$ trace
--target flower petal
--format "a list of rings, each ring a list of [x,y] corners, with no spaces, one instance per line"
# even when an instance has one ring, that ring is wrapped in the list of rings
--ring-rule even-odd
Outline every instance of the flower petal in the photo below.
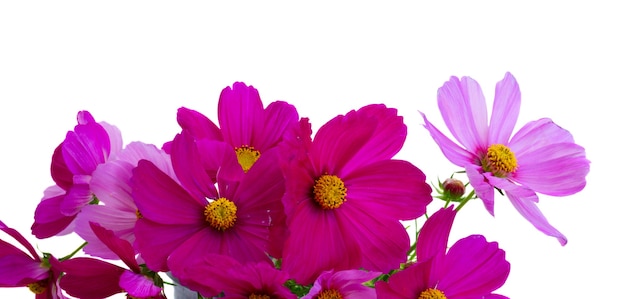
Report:
[[[277,145],[277,143],[283,139],[285,132],[291,130],[293,127],[298,125],[298,113],[295,107],[287,102],[279,101],[275,101],[268,105],[264,112],[264,120],[262,130],[256,134],[253,146],[263,154],[267,150]]]
[[[462,77],[461,80],[453,76],[439,88],[437,96],[439,108],[446,124],[453,136],[469,151],[475,153],[486,148],[488,135],[487,110],[485,99],[480,86],[476,81],[469,77]]]
[[[534,225],[537,229],[547,235],[555,237],[559,241],[562,246],[566,245],[567,239],[564,235],[551,225],[533,201],[516,195],[510,192],[507,192],[507,195],[513,205],[521,215]]]
[[[489,144],[507,144],[515,126],[519,114],[521,102],[521,94],[515,78],[508,72],[507,72],[502,80],[496,84],[496,88],[495,95],[489,128]]]
[[[242,82],[235,82],[232,87],[226,87],[221,92],[218,104],[218,118],[224,139],[227,143],[235,147],[247,146],[251,146],[256,143],[255,136],[255,131],[263,127],[263,104],[257,89]]]
[[[444,252],[447,248],[449,235],[457,212],[451,206],[447,208],[442,208],[429,217],[421,228],[417,241],[416,250],[416,256],[418,261],[424,261],[434,257],[440,252]]]
[[[455,143],[438,130],[436,127],[429,122],[424,114],[420,112],[423,118],[425,123],[424,125],[442,151],[444,155],[449,161],[458,166],[463,167],[468,164],[472,164],[479,159],[472,153],[464,149]]]
[[[485,207],[489,213],[493,216],[494,214],[494,188],[485,177],[491,175],[488,173],[481,173],[477,166],[472,165],[468,165],[465,169],[470,183],[474,189],[477,197],[481,199]]]
[[[98,298],[106,298],[123,291],[119,286],[119,277],[125,270],[118,266],[96,259],[84,257],[77,257],[61,262],[62,270],[66,274],[61,277],[60,284],[62,288],[70,295],[79,298],[93,299]]]
[[[161,293],[162,289],[154,284],[153,280],[143,275],[138,273],[134,273],[130,271],[124,271],[120,277],[119,282],[119,286],[131,296],[135,298],[151,298]]]
[[[189,131],[194,138],[198,139],[202,139],[206,138],[212,140],[223,140],[222,134],[218,126],[216,125],[209,119],[204,115],[194,110],[182,107],[177,110],[177,121],[182,129]]]
[[[551,120],[551,119],[543,118],[536,121],[528,122],[510,139],[509,146],[518,159],[524,156],[528,152],[535,151],[551,144],[562,143],[574,143],[573,136],[566,130],[557,125]]]

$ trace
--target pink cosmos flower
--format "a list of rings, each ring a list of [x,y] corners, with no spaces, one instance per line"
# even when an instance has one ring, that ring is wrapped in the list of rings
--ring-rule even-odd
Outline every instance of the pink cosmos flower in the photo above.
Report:
[[[495,96],[490,122],[487,122],[487,111],[485,99],[478,83],[469,77],[458,78],[453,76],[438,91],[438,104],[446,125],[461,146],[456,144],[444,135],[423,116],[426,128],[447,158],[456,165],[464,168],[471,184],[489,212],[494,215],[494,189],[503,190],[517,211],[543,233],[557,238],[563,246],[567,243],[566,237],[549,223],[537,206],[538,199],[537,192],[553,196],[564,196],[573,194],[583,189],[586,183],[585,178],[589,171],[589,162],[586,158],[584,148],[576,144],[571,134],[546,118],[527,123],[515,134],[511,136],[519,114],[521,99],[519,87],[515,79],[510,73],[506,73],[505,78],[496,85]]]
[[[363,284],[381,275],[381,272],[370,272],[359,270],[343,270],[341,271],[325,271],[318,277],[306,296],[301,299],[335,298],[348,299],[357,299],[364,298],[375,299],[377,298],[375,288]]]
[[[425,181],[425,176],[417,167],[406,161],[391,159],[401,149],[406,137],[407,129],[396,110],[380,104],[367,106],[334,118],[320,128],[312,141],[311,129],[307,119],[303,119],[299,131],[293,136],[287,138],[281,152],[283,173],[286,179],[286,191],[283,200],[287,217],[288,236],[284,248],[282,266],[299,284],[310,284],[324,271],[333,269],[337,271],[363,268],[367,270],[386,272],[396,268],[405,261],[410,244],[409,235],[399,220],[415,219],[425,213],[425,208],[432,200],[430,187]]]
[[[122,148],[122,139],[120,131],[115,127],[103,122],[97,123],[88,111],[79,111],[77,117],[78,124],[73,131],[68,131],[64,141],[55,149],[52,159],[51,174],[56,185],[48,188],[45,193],[35,212],[35,220],[31,228],[34,235],[38,238],[46,238],[56,235],[63,235],[73,231],[74,220],[79,211],[95,199],[89,185],[91,175],[98,165],[103,163]]]
[[[66,299],[58,285],[58,279],[61,273],[59,269],[53,265],[56,260],[52,255],[46,254],[43,259],[39,256],[32,245],[18,232],[14,229],[7,227],[4,223],[0,221],[0,229],[20,243],[28,252],[27,253],[7,242],[0,240],[0,287],[28,287],[35,295],[35,299]]]
[[[90,226],[97,237],[129,267],[128,269],[93,258],[83,257],[77,257],[60,262],[59,266],[65,273],[60,280],[61,287],[71,296],[84,299],[96,299],[105,298],[123,292],[127,293],[129,298],[165,298],[161,287],[155,285],[154,278],[147,275],[157,275],[153,273],[143,273],[135,258],[134,250],[129,242],[115,236],[113,232],[91,221]]]
[[[209,254],[198,258],[191,263],[184,267],[172,271],[173,275],[179,279],[181,284],[192,290],[199,292],[202,296],[210,298],[223,294],[218,298],[235,299],[259,299],[263,298],[292,299],[298,298],[284,285],[289,278],[286,272],[276,269],[273,265],[262,262],[243,263],[233,257],[215,254]]]
[[[244,175],[235,153],[227,143],[208,139],[195,139],[184,129],[172,142],[171,155],[173,167],[180,184],[164,173],[151,162],[146,160],[140,160],[131,179],[133,189],[132,194],[141,216],[135,225],[136,247],[150,269],[157,271],[174,271],[176,267],[183,267],[190,262],[190,257],[214,253],[232,256],[245,262],[255,262],[264,261],[270,263],[267,253],[269,241],[269,231],[276,212],[282,212],[281,201],[284,190],[282,174],[278,165],[277,151],[269,151]],[[218,169],[216,185],[207,169]]]
[[[447,299],[474,298],[508,298],[492,292],[502,286],[507,279],[510,269],[510,265],[505,258],[505,252],[498,248],[497,242],[487,242],[482,235],[472,235],[458,241],[446,252],[448,237],[456,214],[452,206],[440,210],[428,218],[421,230],[417,242],[417,263],[410,265],[404,269],[392,274],[387,281],[378,281],[375,286],[378,298],[403,299],[428,298]]]
[[[88,222],[95,222],[112,231],[118,237],[131,243],[135,242],[134,228],[138,217],[137,208],[131,194],[132,190],[130,183],[133,169],[141,159],[149,160],[169,176],[176,180],[169,155],[153,145],[140,142],[131,142],[111,160],[99,165],[93,173],[90,183],[90,187],[94,194],[99,200],[101,204],[85,206],[76,218],[75,232],[89,243],[83,249],[86,254],[107,259],[119,259],[118,255],[110,250],[109,246],[106,246],[94,232]]]

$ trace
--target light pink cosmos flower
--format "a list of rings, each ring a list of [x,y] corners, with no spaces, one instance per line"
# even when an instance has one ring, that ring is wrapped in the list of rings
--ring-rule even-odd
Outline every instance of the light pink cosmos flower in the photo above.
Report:
[[[537,192],[553,196],[564,196],[576,193],[583,189],[586,184],[585,178],[589,171],[589,162],[586,158],[584,148],[576,144],[571,134],[546,117],[526,124],[515,134],[511,136],[519,114],[521,99],[519,87],[515,79],[510,73],[506,73],[504,79],[497,84],[491,117],[488,124],[486,102],[479,84],[469,77],[458,78],[453,76],[438,91],[438,102],[440,111],[447,126],[460,145],[453,142],[428,121],[422,112],[426,128],[447,158],[456,165],[464,168],[471,184],[489,212],[494,215],[494,189],[503,190],[517,211],[543,233],[557,238],[562,246],[567,243],[566,237],[549,223],[537,206],[538,199]]]
[[[194,260],[184,267],[173,270],[172,274],[179,279],[181,284],[192,290],[196,291],[205,297],[212,298],[224,294],[218,298],[235,299],[261,299],[265,298],[286,299],[294,299],[298,298],[284,285],[289,278],[287,273],[276,268],[270,264],[262,262],[254,262],[244,263],[233,257],[215,254],[208,254],[204,256],[193,256],[188,258]]]
[[[84,299],[93,299],[106,298],[119,293],[126,293],[129,298],[159,299],[164,298],[162,287],[155,285],[154,278],[149,276],[157,273],[144,273],[135,258],[135,252],[130,243],[115,236],[113,232],[91,221],[90,226],[98,238],[127,265],[128,269],[97,259],[86,257],[77,257],[60,262],[59,266],[65,273],[60,280],[60,286],[71,296]]]
[[[53,264],[56,260],[54,256],[46,254],[43,259],[37,253],[32,245],[18,232],[14,229],[6,226],[3,222],[0,221],[0,229],[20,243],[28,252],[27,253],[7,242],[0,240],[0,287],[28,287],[35,295],[35,299],[66,299],[59,286],[58,281],[61,271]]]
[[[377,299],[375,288],[363,284],[383,274],[375,271],[369,272],[361,270],[353,270],[331,271],[324,271],[315,281],[308,294],[302,297],[302,299],[334,298],[349,299],[359,299],[364,298]]]
[[[302,119],[300,129],[292,136],[286,137],[281,153],[283,171],[286,181],[286,192],[283,198],[289,234],[285,243],[282,266],[299,284],[310,284],[324,271],[333,270],[337,271],[362,268],[372,271],[387,272],[398,267],[405,261],[410,244],[409,236],[400,221],[414,219],[424,214],[426,206],[432,201],[430,186],[425,182],[425,176],[422,171],[407,161],[391,159],[401,148],[406,138],[407,128],[396,110],[379,104],[369,105],[334,118],[322,126],[311,141],[311,128],[307,119]]]
[[[88,222],[95,222],[114,232],[116,236],[133,244],[135,240],[134,230],[135,224],[139,216],[137,207],[131,194],[130,180],[132,176],[132,170],[142,158],[150,161],[166,174],[176,180],[169,155],[153,145],[140,142],[131,142],[112,159],[98,166],[93,173],[90,183],[90,188],[99,200],[101,204],[85,206],[76,218],[75,232],[88,243],[83,249],[86,254],[107,259],[119,259],[118,255],[110,250],[109,246],[106,246],[94,232]]]
[[[96,122],[88,111],[79,111],[77,117],[78,125],[71,131],[67,132],[65,140],[56,148],[53,154],[51,166],[51,175],[56,185],[50,187],[44,192],[44,197],[37,207],[34,216],[35,220],[31,228],[34,235],[38,238],[46,238],[56,235],[63,235],[73,231],[74,219],[81,209],[95,199],[89,186],[91,175],[98,165],[103,163],[116,153],[122,149],[122,141],[121,132],[115,127],[104,122]]]
[[[417,262],[409,265],[404,269],[392,274],[387,281],[378,281],[375,285],[378,298],[399,299],[432,298],[443,299],[454,299],[477,298],[502,299],[507,297],[492,293],[504,284],[509,274],[510,264],[505,258],[505,252],[499,248],[497,242],[487,242],[482,235],[472,235],[459,240],[447,250],[448,237],[456,214],[452,206],[440,210],[427,219],[422,228],[418,237],[416,249]]]

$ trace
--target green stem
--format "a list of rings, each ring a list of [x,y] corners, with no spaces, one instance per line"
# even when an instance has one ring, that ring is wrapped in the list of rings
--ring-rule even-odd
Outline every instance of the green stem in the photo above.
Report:
[[[461,208],[471,199],[475,198],[475,192],[473,189],[468,195],[468,196],[463,199],[456,208],[455,210],[456,212],[460,211]]]
[[[71,258],[88,244],[88,242],[85,242],[82,244],[76,249],[71,253],[70,254],[65,256],[65,257],[60,258],[59,261],[63,261]]]

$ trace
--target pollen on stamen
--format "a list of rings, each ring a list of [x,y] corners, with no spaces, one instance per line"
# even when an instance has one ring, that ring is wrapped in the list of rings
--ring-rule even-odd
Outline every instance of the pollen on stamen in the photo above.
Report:
[[[260,157],[261,153],[253,147],[245,145],[244,146],[235,148],[236,155],[239,163],[244,171],[247,172]]]
[[[429,288],[427,289],[421,293],[417,299],[447,299],[447,298],[443,292],[437,289]]]
[[[343,297],[341,293],[338,290],[334,289],[326,289],[319,293],[315,298],[316,299],[343,299]]]
[[[235,204],[231,201],[225,198],[220,198],[211,202],[205,207],[204,212],[205,220],[209,225],[217,230],[222,231],[230,228],[234,226],[237,218],[237,208]]]
[[[264,294],[258,294],[254,293],[250,295],[249,294],[248,299],[271,299],[271,296]]]
[[[481,163],[483,170],[487,172],[491,172],[494,176],[499,177],[506,177],[517,169],[517,161],[515,155],[511,149],[505,145],[499,144],[494,144],[489,147],[485,156],[481,159]]]
[[[43,294],[47,289],[47,280],[41,280],[27,285],[28,289],[33,293],[39,295],[39,294]]]
[[[324,209],[334,209],[339,207],[346,201],[347,189],[343,181],[339,177],[332,175],[324,174],[317,179],[313,188],[313,196],[315,201]]]

